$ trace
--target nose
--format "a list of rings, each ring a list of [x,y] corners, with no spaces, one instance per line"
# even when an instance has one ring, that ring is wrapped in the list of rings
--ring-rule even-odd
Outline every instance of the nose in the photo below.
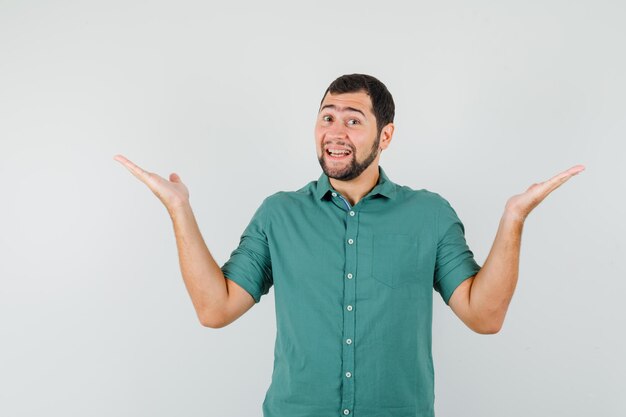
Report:
[[[335,139],[344,140],[347,138],[347,131],[346,127],[338,123],[337,123],[330,127],[329,127],[326,134],[327,138],[331,139]]]

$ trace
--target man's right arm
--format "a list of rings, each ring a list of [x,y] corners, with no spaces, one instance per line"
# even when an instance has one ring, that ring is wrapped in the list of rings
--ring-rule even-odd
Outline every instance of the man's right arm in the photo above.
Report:
[[[184,282],[202,326],[213,328],[221,328],[233,322],[247,311],[254,305],[255,301],[249,293],[233,281],[225,277],[220,267],[215,261],[204,241],[190,205],[185,203],[168,210],[173,223],[179,258],[180,267]]]
[[[205,327],[219,328],[231,323],[251,308],[254,303],[253,297],[237,284],[225,277],[222,271],[211,255],[202,237],[189,203],[189,191],[177,173],[171,173],[168,179],[143,169],[122,155],[118,154],[113,158],[122,164],[137,178],[149,187],[164,205],[173,221],[179,256],[180,266],[184,281],[200,321]]]

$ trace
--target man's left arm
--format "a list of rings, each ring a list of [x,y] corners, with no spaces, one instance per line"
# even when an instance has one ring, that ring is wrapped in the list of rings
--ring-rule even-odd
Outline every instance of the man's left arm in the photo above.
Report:
[[[490,334],[497,333],[502,327],[507,310],[515,289],[518,277],[521,238],[524,221],[533,209],[554,190],[572,177],[585,169],[584,165],[577,165],[543,182],[533,184],[524,193],[513,196],[507,202],[490,252],[481,269],[477,274],[461,283],[455,290],[449,300],[449,304],[454,313],[471,329],[482,334]]]

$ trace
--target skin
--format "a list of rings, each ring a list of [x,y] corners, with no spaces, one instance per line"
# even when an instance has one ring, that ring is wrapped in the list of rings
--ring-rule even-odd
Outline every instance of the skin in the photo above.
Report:
[[[148,187],[165,206],[171,218],[174,229],[181,273],[187,290],[199,320],[203,326],[216,329],[226,326],[237,319],[252,307],[255,303],[251,295],[237,284],[223,275],[220,267],[215,260],[204,241],[189,202],[189,191],[176,173],[171,173],[168,180],[155,173],[149,172],[136,165],[122,155],[115,155],[114,159],[119,162]]]
[[[480,271],[459,285],[450,298],[449,305],[455,314],[470,328],[480,334],[496,334],[501,328],[518,279],[521,238],[524,223],[529,214],[554,190],[585,169],[584,165],[576,165],[543,182],[533,184],[524,192],[513,196],[507,200],[491,250]],[[314,135],[318,161],[335,189],[354,206],[378,183],[378,166],[381,152],[389,146],[394,132],[394,123],[383,126],[379,135],[370,97],[364,92],[328,95],[324,97],[317,116]],[[204,242],[189,203],[189,191],[176,173],[171,173],[168,179],[144,170],[123,156],[117,155],[113,157],[124,166],[153,192],[165,206],[173,222],[182,275],[200,321],[205,326],[215,328],[223,327],[237,319],[254,305],[252,296],[234,282],[224,276]],[[353,154],[339,161],[331,160],[324,150],[328,145],[351,149]]]
[[[328,175],[331,185],[354,206],[363,197],[378,183],[378,165],[381,152],[389,146],[395,128],[393,123],[386,124],[378,137],[376,119],[373,113],[371,100],[365,92],[335,94],[327,93],[321,104],[316,121],[314,134],[318,160],[324,172]],[[325,147],[334,145],[352,149],[352,154],[340,161],[332,160],[325,151]],[[356,178],[344,178],[346,173],[355,170],[355,166],[366,163],[372,161]],[[359,111],[347,109],[352,108]]]
[[[584,165],[576,165],[543,182],[532,184],[525,192],[513,196],[507,202],[490,252],[480,271],[474,276],[461,283],[453,293],[449,301],[449,305],[454,312],[468,327],[481,334],[493,334],[500,331],[518,279],[521,238],[524,222],[532,210],[536,207],[554,190],[585,169]]]

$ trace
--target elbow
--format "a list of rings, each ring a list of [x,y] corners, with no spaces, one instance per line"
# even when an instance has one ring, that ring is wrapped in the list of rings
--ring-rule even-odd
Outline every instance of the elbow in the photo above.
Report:
[[[479,334],[491,335],[499,333],[502,328],[506,314],[506,309],[488,309],[477,312],[473,315],[473,319],[468,324],[473,331]]]
[[[502,326],[499,324],[493,324],[489,325],[475,326],[472,330],[479,334],[488,335],[496,334],[500,331]]]
[[[208,328],[217,329],[225,327],[227,323],[219,316],[215,314],[198,314],[198,318],[202,326]]]
[[[475,332],[479,334],[490,335],[498,333],[502,328],[503,320],[499,319],[493,319],[488,320],[481,320],[474,322],[470,328]]]
[[[202,326],[207,328],[218,329],[224,327],[221,323],[217,323],[206,321],[202,321],[200,322]]]

